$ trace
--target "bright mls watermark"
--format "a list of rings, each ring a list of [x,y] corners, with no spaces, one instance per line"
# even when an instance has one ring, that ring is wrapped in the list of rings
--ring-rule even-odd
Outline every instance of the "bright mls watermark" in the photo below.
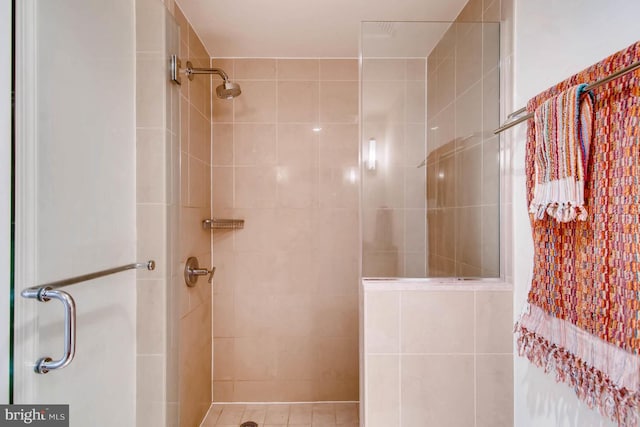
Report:
[[[30,426],[37,427],[69,427],[69,405],[0,405],[0,427]]]

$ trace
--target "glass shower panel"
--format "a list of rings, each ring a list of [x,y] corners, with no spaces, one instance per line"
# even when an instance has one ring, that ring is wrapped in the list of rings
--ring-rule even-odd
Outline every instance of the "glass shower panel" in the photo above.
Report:
[[[492,132],[499,124],[499,23],[385,22],[368,22],[362,24],[362,130],[361,153],[362,163],[363,277],[496,277],[500,275],[499,254],[500,173],[499,140]]]

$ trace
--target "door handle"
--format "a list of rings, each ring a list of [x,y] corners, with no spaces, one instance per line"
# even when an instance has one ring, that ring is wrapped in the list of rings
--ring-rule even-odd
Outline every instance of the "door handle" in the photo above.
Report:
[[[54,360],[50,357],[43,357],[38,360],[34,367],[34,371],[39,374],[45,374],[52,370],[61,369],[69,365],[75,356],[76,332],[76,309],[75,302],[71,295],[64,291],[44,288],[38,288],[40,289],[26,290],[22,293],[22,297],[36,299],[42,302],[47,302],[52,299],[60,300],[64,308],[64,348],[62,357],[58,360]]]

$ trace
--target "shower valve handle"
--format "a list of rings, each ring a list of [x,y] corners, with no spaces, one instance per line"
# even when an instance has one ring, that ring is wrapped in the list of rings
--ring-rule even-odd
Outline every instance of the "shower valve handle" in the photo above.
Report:
[[[198,261],[196,257],[189,257],[185,265],[184,275],[185,281],[188,287],[194,287],[196,284],[199,277],[209,275],[208,283],[212,283],[213,276],[215,272],[215,267],[213,267],[209,270],[205,268],[203,269],[199,268]]]

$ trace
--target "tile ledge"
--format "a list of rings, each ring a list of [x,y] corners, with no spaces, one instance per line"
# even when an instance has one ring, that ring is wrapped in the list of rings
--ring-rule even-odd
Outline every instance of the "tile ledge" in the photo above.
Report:
[[[364,278],[360,281],[363,291],[513,291],[513,284],[502,279],[467,279],[445,278]]]

